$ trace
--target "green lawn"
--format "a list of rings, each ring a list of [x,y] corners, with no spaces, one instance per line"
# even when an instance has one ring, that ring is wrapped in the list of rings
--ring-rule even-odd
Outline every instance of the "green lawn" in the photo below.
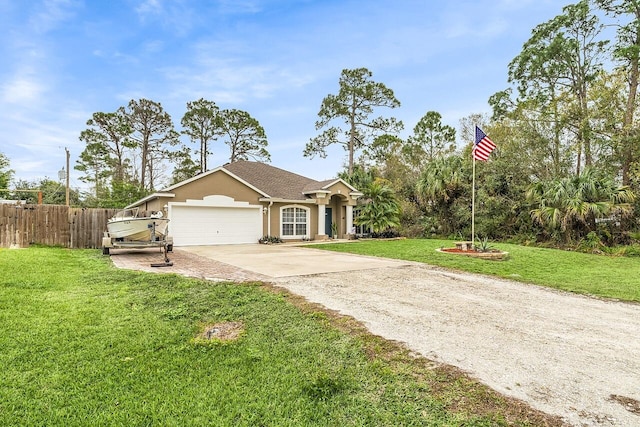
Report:
[[[137,425],[181,426],[450,426],[559,425],[558,421],[531,410],[521,403],[506,399],[449,367],[436,367],[424,359],[414,358],[399,346],[368,334],[356,321],[326,312],[291,295],[257,284],[239,284],[208,282],[169,274],[155,274],[118,270],[98,251],[51,248],[31,248],[16,250],[0,249],[0,425],[40,426]],[[195,338],[205,325],[223,321],[242,322],[245,332],[237,342],[200,344]],[[391,242],[389,246],[399,248],[408,242]],[[355,249],[364,245],[343,245]]]
[[[454,247],[453,241],[430,239],[405,239],[401,240],[365,240],[344,244],[331,244],[313,245],[319,249],[323,249],[415,261],[459,270],[496,276],[541,285],[572,292],[628,301],[640,301],[640,259],[631,257],[616,257],[601,255],[595,255],[561,250],[530,247],[508,244],[498,244],[492,245],[497,249],[509,252],[509,258],[504,261],[490,261],[437,252],[436,249]]]

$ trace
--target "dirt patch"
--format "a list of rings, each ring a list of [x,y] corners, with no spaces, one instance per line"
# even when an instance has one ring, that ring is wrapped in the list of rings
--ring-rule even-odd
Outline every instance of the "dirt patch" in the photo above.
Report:
[[[196,342],[226,342],[235,341],[243,335],[245,330],[242,322],[221,322],[219,323],[205,325],[201,333],[196,338]]]

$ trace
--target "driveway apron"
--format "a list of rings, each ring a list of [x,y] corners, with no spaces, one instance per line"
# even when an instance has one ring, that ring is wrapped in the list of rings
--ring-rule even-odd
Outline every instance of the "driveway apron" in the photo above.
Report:
[[[196,246],[182,247],[180,250],[228,264],[244,270],[273,278],[278,278],[309,275],[374,269],[388,267],[394,267],[411,264],[410,262],[335,252],[289,245],[255,245]]]

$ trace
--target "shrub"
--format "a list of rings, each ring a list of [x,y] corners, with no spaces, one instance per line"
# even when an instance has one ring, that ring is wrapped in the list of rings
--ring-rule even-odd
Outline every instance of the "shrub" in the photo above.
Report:
[[[373,238],[395,238],[400,237],[400,234],[395,230],[391,229],[380,232],[377,232],[371,233],[370,237]]]
[[[276,236],[274,236],[266,235],[259,239],[259,244],[264,244],[283,243],[283,240]]]
[[[487,252],[492,251],[493,247],[489,242],[489,241],[488,237],[480,238],[479,237],[476,239],[478,243],[475,246],[476,251],[481,252]]]

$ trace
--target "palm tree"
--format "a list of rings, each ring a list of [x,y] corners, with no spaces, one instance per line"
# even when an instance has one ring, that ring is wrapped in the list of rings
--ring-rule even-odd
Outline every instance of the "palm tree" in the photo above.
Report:
[[[614,215],[626,215],[632,212],[631,202],[636,198],[633,192],[628,186],[618,186],[611,179],[599,176],[594,168],[585,168],[579,175],[550,181],[542,181],[532,184],[527,191],[527,199],[538,206],[531,211],[532,219],[541,225],[547,227],[552,231],[560,231],[564,233],[565,241],[569,241],[572,234],[582,235],[596,230],[596,219],[604,218]]]
[[[368,201],[361,209],[359,214],[354,221],[357,225],[368,227],[375,233],[381,232],[390,228],[400,226],[400,206],[392,189],[385,184],[384,180],[376,179],[367,187],[363,191],[363,199]]]
[[[436,220],[442,228],[443,234],[447,235],[453,232],[456,225],[452,211],[453,204],[457,198],[463,195],[464,191],[464,186],[468,179],[464,176],[463,167],[463,162],[462,157],[455,155],[444,157],[438,157],[426,164],[418,182],[416,187],[418,193],[426,203],[428,209],[436,216]]]

